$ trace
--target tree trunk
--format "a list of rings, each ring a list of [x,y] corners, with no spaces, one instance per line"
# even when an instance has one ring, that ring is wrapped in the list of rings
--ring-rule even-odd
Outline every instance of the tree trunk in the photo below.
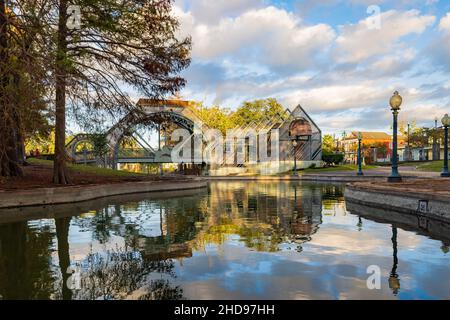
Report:
[[[55,219],[55,223],[56,231],[58,246],[58,257],[59,261],[60,271],[62,275],[62,294],[63,300],[72,300],[72,292],[67,283],[70,276],[68,269],[70,265],[69,241],[68,239],[71,217],[66,217],[62,218]]]
[[[58,40],[55,71],[56,71],[56,89],[55,112],[55,154],[53,180],[55,184],[68,184],[69,182],[66,166],[65,137],[65,131],[66,123],[65,114],[66,92],[66,79],[67,73],[65,64],[66,60],[67,46],[67,8],[68,4],[67,0],[60,0],[58,30]]]
[[[23,173],[18,160],[18,148],[17,141],[19,128],[15,118],[16,112],[14,105],[11,100],[11,93],[8,89],[9,77],[10,73],[8,69],[8,30],[6,12],[6,0],[0,0],[0,86],[0,176],[21,176]]]

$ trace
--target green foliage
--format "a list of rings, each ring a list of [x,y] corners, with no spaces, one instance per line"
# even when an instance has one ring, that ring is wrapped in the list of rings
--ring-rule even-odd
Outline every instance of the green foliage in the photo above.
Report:
[[[339,153],[335,153],[323,151],[322,159],[326,164],[328,166],[336,165],[342,163],[344,159],[344,154]]]
[[[334,151],[336,146],[335,145],[333,136],[329,135],[325,135],[323,136],[322,147],[323,151],[326,152],[330,153]]]
[[[225,135],[226,131],[240,126],[246,126],[253,123],[259,123],[267,119],[271,119],[275,117],[284,116],[285,110],[274,98],[269,98],[264,100],[257,100],[249,102],[245,102],[234,112],[227,108],[223,108],[219,106],[206,107],[201,103],[196,103],[192,104],[196,114],[211,128],[220,130]]]
[[[258,123],[266,119],[271,119],[283,115],[285,111],[281,104],[279,104],[277,100],[273,98],[269,98],[262,100],[257,100],[250,102],[244,102],[232,115],[232,120],[235,126],[244,126],[248,125],[252,123]]]
[[[101,157],[108,153],[109,149],[108,142],[107,138],[105,134],[92,134],[90,137],[90,141],[92,142],[94,155],[98,157]]]
[[[418,171],[433,172],[442,172],[443,168],[443,161],[441,160],[439,161],[429,161],[424,163],[410,162],[401,163],[400,166],[416,166]]]
[[[407,124],[401,123],[399,127],[399,130],[403,137],[405,144],[409,143],[412,148],[422,148],[430,145],[433,141],[438,140],[442,141],[444,138],[444,132],[442,128],[437,128],[417,127],[416,121],[413,121],[410,126],[409,135],[408,133]]]
[[[226,134],[226,130],[234,128],[234,124],[231,116],[232,112],[227,108],[222,108],[218,106],[208,107],[204,107],[202,103],[196,103],[192,105],[195,109],[196,113],[205,124],[211,128],[221,130],[222,134]]]

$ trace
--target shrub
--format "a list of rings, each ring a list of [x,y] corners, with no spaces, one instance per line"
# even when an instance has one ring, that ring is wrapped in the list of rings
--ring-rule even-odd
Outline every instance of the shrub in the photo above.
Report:
[[[328,167],[329,166],[336,165],[343,162],[344,158],[344,154],[340,153],[334,153],[324,152],[322,158],[322,159]]]

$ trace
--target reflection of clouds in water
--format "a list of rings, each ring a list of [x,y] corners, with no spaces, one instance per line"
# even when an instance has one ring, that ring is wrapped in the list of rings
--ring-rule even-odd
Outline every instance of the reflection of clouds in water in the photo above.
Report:
[[[434,257],[435,264],[428,265],[426,257],[429,253],[428,249],[432,247],[435,255],[439,249],[435,241],[399,229],[398,237],[399,247],[399,265],[398,270],[401,287],[398,297],[393,295],[388,282],[393,263],[391,225],[381,224],[348,213],[342,199],[339,187],[314,186],[255,182],[233,182],[229,183],[213,183],[210,187],[210,200],[206,208],[206,220],[198,224],[194,237],[189,243],[194,246],[193,257],[177,261],[174,272],[178,276],[171,283],[181,286],[185,297],[199,299],[268,299],[388,299],[445,296],[445,290],[438,281],[429,279],[430,268],[442,276],[448,275],[448,270],[442,266],[442,256]],[[126,217],[126,224],[135,227],[140,237],[158,237],[163,233],[152,233],[152,228],[159,227],[161,221],[155,203],[141,203],[122,210],[122,215]],[[380,266],[382,273],[382,290],[367,290],[367,267],[372,264]],[[171,219],[162,221],[165,225],[171,221],[173,232],[180,232],[173,214]],[[111,236],[106,246],[114,246],[122,238]],[[102,251],[102,245],[93,241],[93,250]],[[425,293],[422,289],[424,280],[431,287]],[[281,250],[273,252],[271,239],[275,239],[274,245]],[[139,288],[131,297],[143,295]],[[75,245],[71,252],[84,252]],[[295,251],[296,245],[302,245],[301,253]],[[168,231],[168,226],[164,226],[164,232]],[[168,212],[175,209],[167,207]],[[85,243],[88,237],[80,241]]]
[[[415,260],[422,260],[421,264],[426,270],[428,265],[423,259],[428,253],[426,244],[432,245],[436,254],[440,250],[434,241],[407,231],[400,231],[398,236],[400,261],[398,271],[401,283],[399,296],[394,296],[388,282],[389,275],[393,266],[392,232],[390,224],[381,224],[347,213],[344,202],[328,199],[322,202],[322,221],[317,232],[311,235],[311,240],[302,244],[303,250],[301,254],[287,249],[292,243],[281,242],[279,247],[283,250],[275,253],[254,252],[238,243],[240,237],[228,237],[226,242],[219,246],[220,260],[211,251],[209,257],[210,269],[197,273],[195,261],[185,263],[182,269],[185,292],[186,296],[199,297],[203,299],[253,298],[296,299],[393,299],[408,297],[407,291],[415,292],[416,297],[428,297],[420,289],[421,281],[415,281],[423,275],[416,274]],[[372,264],[380,266],[382,273],[382,290],[370,291],[367,287],[367,267]],[[273,192],[270,187],[251,184],[244,191],[249,194],[263,190],[266,198]],[[218,203],[229,202],[233,195],[216,195]],[[402,252],[415,252],[416,258],[402,261]],[[304,211],[315,207],[308,206],[308,202],[299,201]],[[304,190],[299,187],[297,197],[304,198]],[[436,258],[437,264],[442,265],[442,256]],[[448,270],[442,267],[442,275],[448,274]],[[281,192],[293,197],[287,189]],[[439,283],[433,284],[439,288]],[[232,186],[239,188],[238,184]],[[442,291],[437,297],[442,296]]]
[[[441,242],[398,228],[398,265],[396,270],[400,284],[398,296],[393,295],[388,282],[393,263],[392,225],[379,223],[346,212],[341,186],[300,183],[253,182],[211,183],[208,197],[190,195],[186,197],[157,200],[139,199],[106,206],[79,216],[71,218],[68,234],[69,245],[61,257],[70,258],[70,263],[85,261],[89,254],[102,254],[115,250],[135,252],[137,256],[126,263],[125,272],[135,267],[131,277],[126,273],[121,274],[120,263],[111,265],[103,271],[106,279],[114,275],[123,280],[138,276],[140,281],[128,291],[121,287],[110,287],[117,297],[150,299],[169,296],[202,299],[371,299],[448,298],[450,285],[449,254],[445,255],[441,249]],[[30,220],[27,225],[32,234],[49,233],[49,241],[41,248],[50,257],[57,276],[56,287],[60,281],[57,246],[54,220]],[[380,266],[382,274],[382,290],[368,290],[366,285],[367,275],[366,270],[369,265]],[[170,264],[169,273],[159,272],[154,265],[164,261]],[[58,239],[64,240],[68,236],[60,233]]]
[[[350,299],[373,298],[394,298],[386,284],[381,292],[373,292],[367,289],[366,284],[367,275],[357,266],[341,263],[330,257],[330,261],[316,265],[310,265],[301,261],[291,261],[280,255],[266,254],[251,252],[244,248],[224,245],[225,251],[233,251],[233,257],[240,257],[239,260],[216,262],[221,266],[214,264],[214,269],[219,269],[222,277],[216,277],[215,272],[209,274],[204,270],[197,270],[195,263],[184,263],[182,275],[178,280],[183,282],[183,289],[187,298],[194,297],[201,299],[231,299],[252,298],[259,299],[263,298],[278,299],[331,299],[346,298]],[[387,273],[382,276],[387,278]]]
[[[333,255],[354,254],[365,254],[368,252],[375,252],[381,255],[389,255],[389,253],[385,251],[386,246],[390,246],[391,242],[389,238],[382,239],[382,237],[378,238],[372,234],[362,233],[344,228],[340,229],[328,228],[322,225],[319,231],[319,233],[312,237],[312,241],[304,246],[304,250],[313,252],[317,254]]]

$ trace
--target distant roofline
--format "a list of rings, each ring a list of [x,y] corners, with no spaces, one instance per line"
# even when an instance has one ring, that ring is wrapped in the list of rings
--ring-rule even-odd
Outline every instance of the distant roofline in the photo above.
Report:
[[[386,139],[384,140],[392,139],[392,134],[387,133],[382,131],[350,131],[348,135],[343,138],[342,140],[353,140],[357,139],[358,133],[372,135],[370,134],[382,135],[384,135],[383,136],[371,138],[364,138],[366,139],[381,140]],[[398,134],[398,140],[406,138],[401,134]]]

